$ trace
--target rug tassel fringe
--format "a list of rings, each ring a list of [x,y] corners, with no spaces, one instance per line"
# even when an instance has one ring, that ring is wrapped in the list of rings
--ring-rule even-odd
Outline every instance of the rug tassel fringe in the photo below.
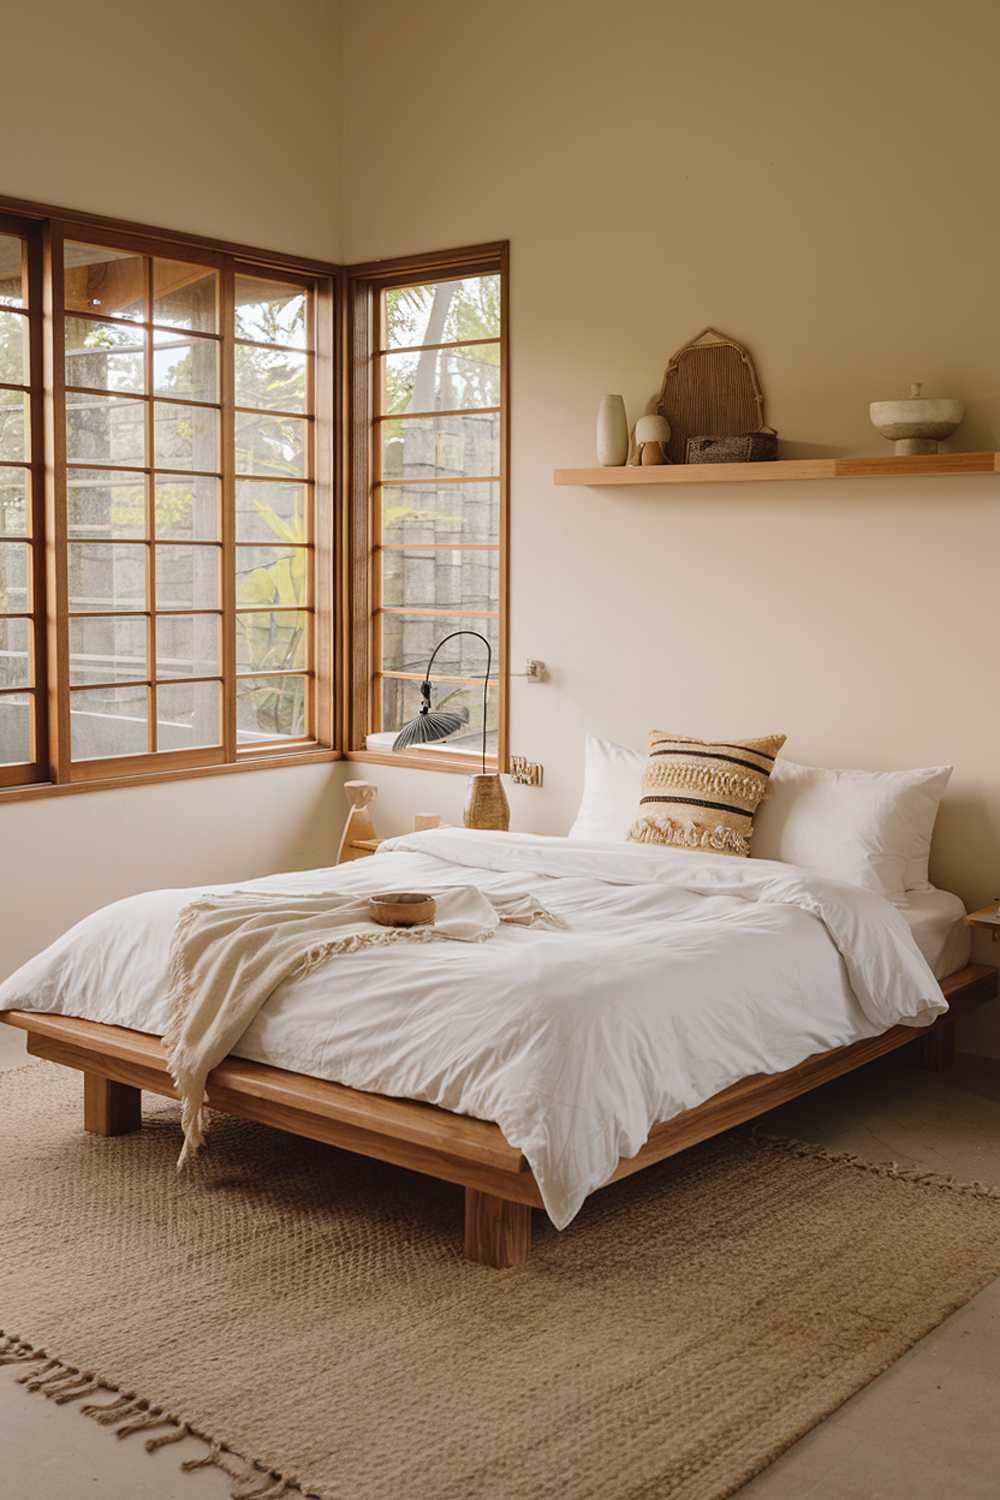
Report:
[[[115,1413],[117,1419],[124,1415],[124,1408],[132,1403],[135,1399],[134,1393],[116,1395],[115,1399],[109,1404],[99,1405],[89,1404],[80,1409],[82,1414],[100,1421],[104,1417],[111,1413]]]
[[[147,1430],[164,1425],[177,1426],[175,1420],[160,1409],[151,1409],[142,1416],[129,1421],[118,1428],[116,1434],[121,1439],[128,1437],[138,1432]]]
[[[145,1440],[145,1450],[151,1454],[156,1452],[163,1447],[183,1440],[191,1435],[190,1430],[186,1424],[177,1423],[175,1431]]]
[[[101,1393],[114,1399],[79,1406],[77,1411],[106,1427],[113,1427],[120,1439],[158,1427],[170,1429],[144,1440],[145,1452],[152,1454],[169,1445],[189,1438],[206,1446],[205,1455],[181,1462],[180,1470],[189,1473],[204,1468],[217,1468],[232,1481],[231,1500],[287,1500],[291,1497],[315,1496],[315,1491],[305,1490],[296,1479],[282,1477],[277,1471],[249,1461],[187,1423],[129,1391],[119,1391],[113,1384],[101,1380],[93,1371],[67,1364],[15,1335],[0,1329],[0,1367],[22,1365],[33,1366],[14,1378],[29,1392],[40,1393],[59,1406]]]
[[[759,1128],[751,1131],[751,1138],[755,1144],[780,1150],[790,1155],[805,1159],[813,1159],[849,1166],[877,1176],[935,1187],[944,1187],[951,1191],[995,1200],[1000,1199],[1000,1186],[981,1182],[956,1180],[954,1176],[938,1171],[916,1167],[903,1167],[894,1162],[873,1162],[853,1153],[833,1151],[823,1146],[789,1137],[770,1136]]]
[[[24,1385],[30,1390],[38,1390],[60,1367],[60,1361],[50,1359],[45,1362],[41,1369],[17,1377],[18,1383]]]
[[[90,1377],[84,1384],[78,1387],[74,1385],[68,1389],[55,1394],[47,1391],[46,1396],[58,1405],[62,1405],[98,1393],[102,1389],[100,1381]]]

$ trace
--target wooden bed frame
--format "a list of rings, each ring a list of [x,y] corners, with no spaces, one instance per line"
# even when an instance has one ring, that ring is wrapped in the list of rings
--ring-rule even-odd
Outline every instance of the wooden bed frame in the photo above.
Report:
[[[208,1104],[221,1111],[458,1184],[465,1188],[465,1252],[468,1259],[496,1268],[516,1266],[528,1257],[531,1239],[531,1212],[543,1204],[533,1175],[521,1152],[508,1143],[497,1125],[455,1114],[432,1105],[373,1094],[230,1056],[208,1077]],[[895,1049],[919,1041],[926,1066],[945,1067],[953,1056],[955,1018],[995,995],[998,971],[987,966],[969,966],[941,982],[951,1010],[928,1029],[898,1025],[880,1035],[812,1056],[784,1073],[747,1077],[698,1106],[656,1126],[636,1156],[621,1159],[610,1183],[760,1114]],[[160,1039],[137,1031],[66,1016],[6,1010],[0,1020],[27,1031],[30,1054],[84,1072],[84,1127],[106,1137],[133,1132],[141,1126],[141,1090],[175,1097]]]

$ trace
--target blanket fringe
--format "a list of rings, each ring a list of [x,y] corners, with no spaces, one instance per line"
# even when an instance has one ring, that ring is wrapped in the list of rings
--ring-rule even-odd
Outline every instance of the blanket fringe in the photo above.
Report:
[[[799,1158],[812,1159],[850,1167],[884,1178],[910,1182],[971,1196],[1000,1201],[1000,1186],[983,1182],[958,1180],[952,1174],[915,1167],[905,1167],[893,1162],[873,1162],[850,1152],[834,1151],[821,1145],[803,1141],[792,1137],[771,1136],[758,1127],[750,1131],[750,1137],[756,1146],[774,1149]]]
[[[20,1337],[0,1329],[0,1366],[32,1365],[36,1368],[15,1378],[27,1392],[41,1395],[60,1406],[99,1393],[114,1399],[97,1404],[89,1403],[77,1408],[78,1412],[113,1430],[120,1439],[158,1427],[170,1429],[145,1440],[145,1452],[152,1454],[169,1445],[191,1438],[206,1448],[204,1455],[183,1461],[179,1468],[186,1473],[209,1467],[220,1469],[231,1481],[230,1500],[285,1500],[289,1497],[299,1497],[303,1500],[319,1500],[317,1492],[259,1461],[251,1461],[167,1410],[101,1379],[95,1372],[63,1362]]]

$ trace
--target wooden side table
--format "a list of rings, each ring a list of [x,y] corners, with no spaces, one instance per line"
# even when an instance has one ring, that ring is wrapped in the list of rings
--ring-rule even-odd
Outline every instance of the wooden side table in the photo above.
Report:
[[[343,787],[351,805],[339,845],[336,862],[338,864],[374,855],[383,840],[377,836],[369,807],[377,795],[377,788],[372,784],[362,781],[347,781]],[[441,826],[441,819],[434,815],[417,814],[414,820],[414,833]]]
[[[967,915],[965,919],[966,923],[973,927],[991,931],[993,942],[1000,941],[1000,898],[997,898],[988,906]]]

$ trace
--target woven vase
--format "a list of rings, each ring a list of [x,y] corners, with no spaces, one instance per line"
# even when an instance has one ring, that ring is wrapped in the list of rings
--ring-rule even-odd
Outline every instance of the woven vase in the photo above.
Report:
[[[467,795],[464,810],[464,825],[468,828],[499,831],[508,831],[510,819],[510,809],[500,775],[495,774],[474,774],[469,778]]]

